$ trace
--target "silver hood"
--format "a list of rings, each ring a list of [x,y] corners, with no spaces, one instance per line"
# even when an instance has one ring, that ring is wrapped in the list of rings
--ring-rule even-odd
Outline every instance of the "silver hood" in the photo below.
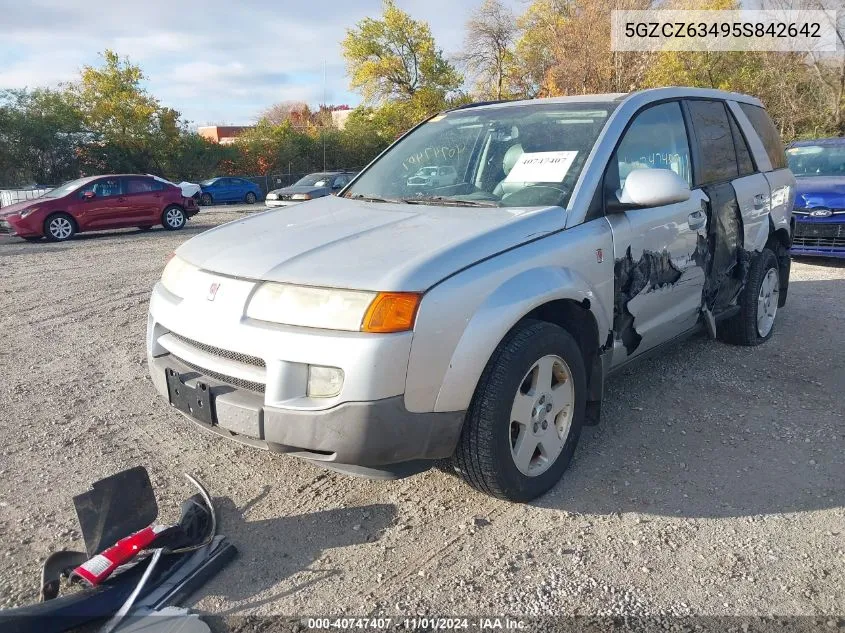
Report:
[[[205,270],[236,277],[317,286],[383,291],[424,291],[448,276],[486,258],[565,227],[565,211],[559,207],[539,208],[479,208],[377,203],[327,196],[301,205],[268,211],[214,228],[186,242],[176,252],[179,257]]]

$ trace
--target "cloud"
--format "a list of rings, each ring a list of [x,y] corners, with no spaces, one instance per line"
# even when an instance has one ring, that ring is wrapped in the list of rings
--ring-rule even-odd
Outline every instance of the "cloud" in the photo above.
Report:
[[[211,122],[248,123],[273,102],[299,99],[314,104],[324,101],[355,104],[361,99],[349,91],[340,45],[347,29],[363,18],[380,14],[381,0],[311,0],[307,3],[272,0],[243,0],[237,4],[216,0],[146,0],[142,3],[117,3],[112,0],[31,0],[3,7],[3,19],[0,23],[0,88],[51,86],[77,78],[81,65],[98,63],[97,53],[110,48],[141,65],[148,79],[148,88],[166,105],[178,109],[188,118],[200,124]],[[439,46],[449,53],[461,47],[464,21],[480,0],[397,0],[397,4],[416,18],[429,21]],[[518,9],[523,0],[510,0]],[[323,85],[324,62],[326,81]]]

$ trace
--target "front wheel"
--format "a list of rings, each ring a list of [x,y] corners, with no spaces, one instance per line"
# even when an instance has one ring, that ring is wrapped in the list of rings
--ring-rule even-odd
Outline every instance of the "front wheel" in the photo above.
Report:
[[[179,207],[174,205],[166,208],[162,215],[162,223],[164,227],[169,230],[178,230],[184,227],[186,220],[185,212]]]
[[[739,298],[740,312],[719,325],[718,332],[720,338],[726,342],[746,346],[756,346],[768,340],[772,335],[779,303],[780,283],[778,260],[771,250],[765,248],[752,260],[745,286]]]
[[[257,199],[256,194],[252,192],[248,192],[245,197],[245,202],[248,204],[253,204],[255,203]]]
[[[200,197],[200,201],[203,206],[208,206],[212,205],[213,201],[211,194],[207,193],[203,193]]]
[[[72,217],[65,213],[57,213],[48,217],[44,225],[44,233],[49,241],[65,241],[73,237],[77,230],[76,224]]]
[[[492,496],[516,502],[527,502],[546,492],[559,481],[572,458],[583,425],[586,397],[586,371],[579,345],[565,329],[550,323],[527,319],[511,331],[496,349],[482,375],[471,403],[453,459],[454,468],[473,487]]]

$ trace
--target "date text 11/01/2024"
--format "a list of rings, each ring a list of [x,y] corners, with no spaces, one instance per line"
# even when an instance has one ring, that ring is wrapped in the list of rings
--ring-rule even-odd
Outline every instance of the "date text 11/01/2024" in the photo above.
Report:
[[[437,617],[415,616],[406,618],[376,617],[368,617],[354,618],[350,617],[336,618],[306,618],[301,622],[310,630],[395,630],[411,631],[418,630],[430,631],[443,630],[525,630],[527,626],[524,621],[516,618],[496,616],[492,617]]]

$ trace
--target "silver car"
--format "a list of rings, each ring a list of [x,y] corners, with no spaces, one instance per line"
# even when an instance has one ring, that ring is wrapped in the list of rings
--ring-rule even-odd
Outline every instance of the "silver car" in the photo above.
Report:
[[[778,135],[761,103],[750,96],[703,89],[667,88],[624,94],[583,96],[469,106],[435,115],[394,143],[339,194],[283,211],[269,211],[210,230],[181,245],[152,292],[147,339],[150,372],[157,390],[174,407],[206,429],[256,447],[287,453],[337,470],[377,477],[404,476],[438,464],[459,473],[470,485],[497,497],[523,502],[544,493],[559,480],[570,462],[583,425],[599,423],[604,381],[614,371],[700,328],[725,341],[752,347],[769,339],[788,290],[790,223],[795,187]],[[408,186],[409,178],[430,165],[453,167],[459,178],[448,185]]]

